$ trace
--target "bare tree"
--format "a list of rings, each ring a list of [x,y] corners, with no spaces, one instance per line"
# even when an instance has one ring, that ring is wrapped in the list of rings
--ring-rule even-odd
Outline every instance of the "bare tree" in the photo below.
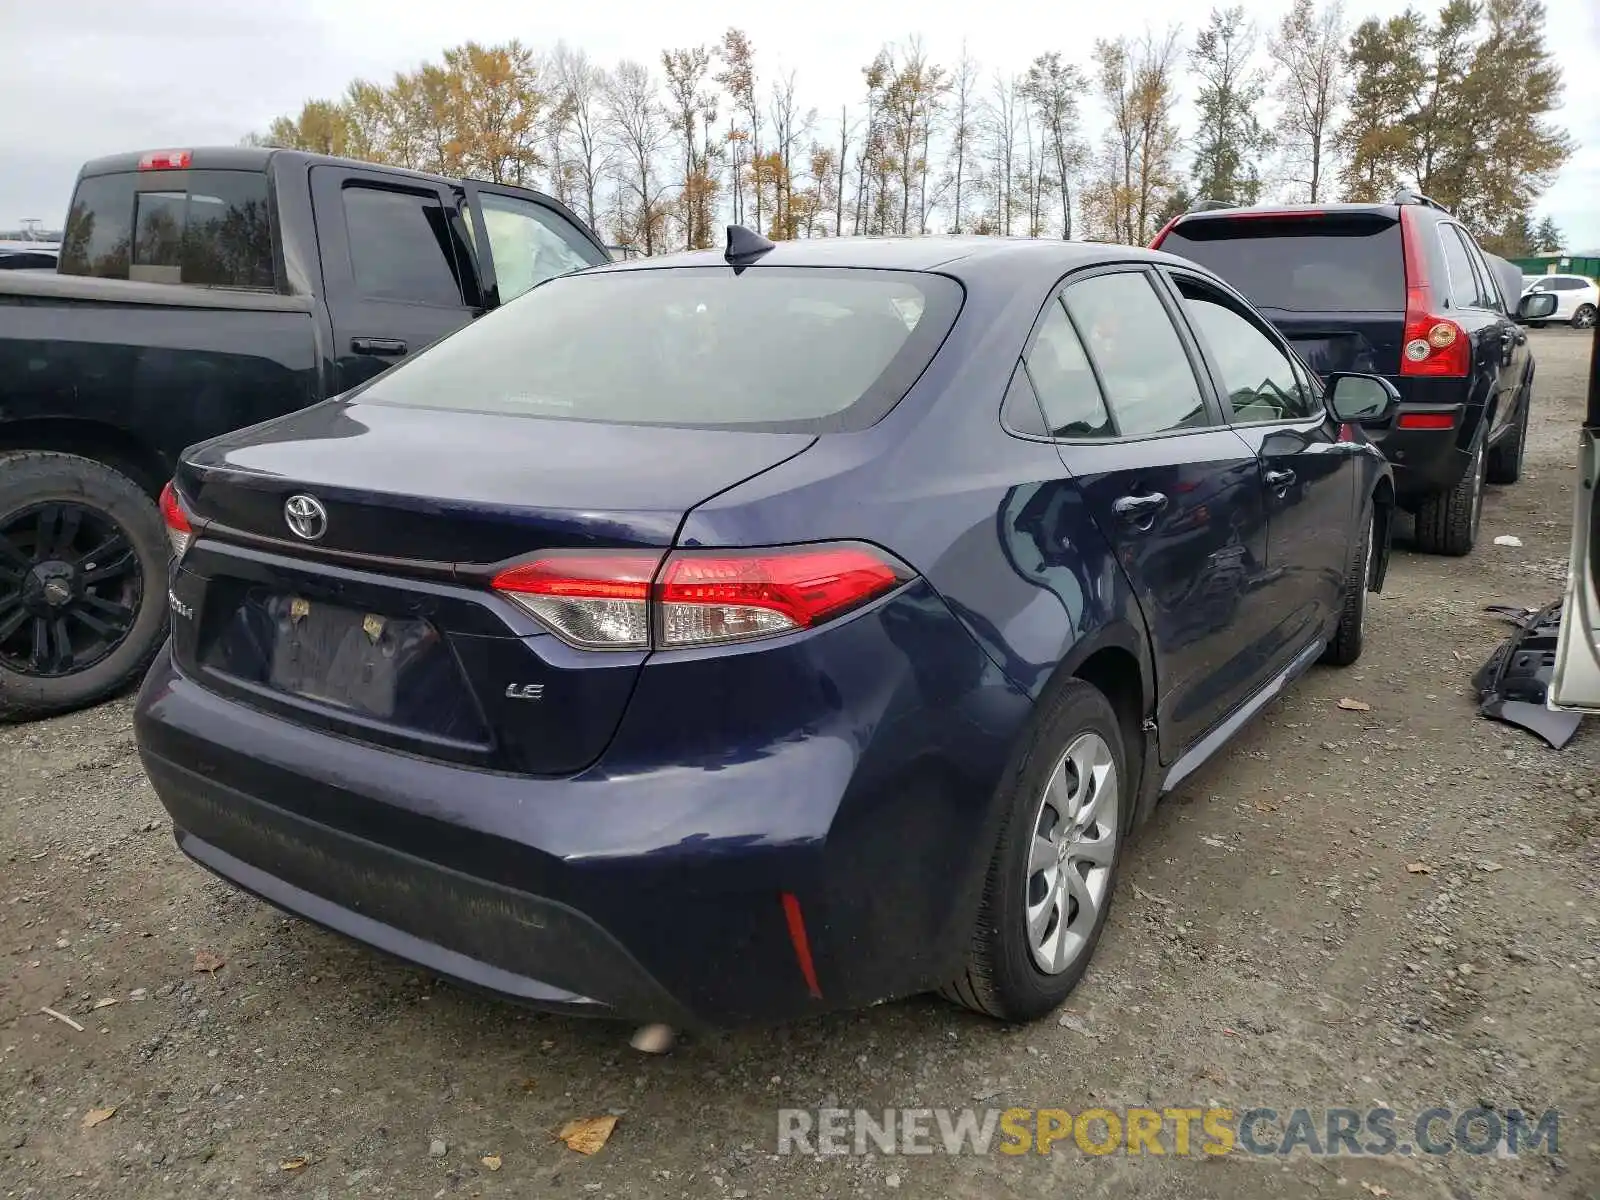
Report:
[[[609,128],[622,161],[618,174],[621,190],[638,206],[631,213],[619,202],[619,213],[627,213],[622,231],[637,237],[647,255],[655,252],[662,215],[660,197],[662,189],[655,175],[655,159],[666,141],[667,115],[656,100],[657,84],[648,67],[635,61],[623,60],[608,78],[604,96]]]
[[[754,65],[754,49],[747,35],[737,28],[730,28],[725,33],[718,52],[726,67],[714,77],[728,94],[735,112],[743,116],[747,123],[741,132],[730,122],[729,141],[733,147],[736,224],[742,216],[743,179],[740,170],[741,146],[748,145],[748,161],[753,173],[761,155],[761,118]],[[758,229],[763,225],[763,207],[760,187],[755,187],[755,221]]]
[[[971,56],[964,43],[961,57],[956,68],[952,85],[954,105],[951,115],[948,174],[953,186],[951,233],[960,234],[965,214],[964,188],[969,181],[979,102],[976,94],[979,70],[978,64]]]
[[[1068,241],[1073,237],[1073,184],[1083,167],[1088,153],[1081,134],[1078,96],[1088,87],[1083,72],[1074,64],[1062,62],[1059,52],[1051,51],[1037,56],[1024,77],[1023,90],[1040,124],[1046,153],[1053,165],[1062,205],[1061,236]]]
[[[709,181],[697,151],[700,117],[704,101],[701,90],[709,72],[711,52],[703,46],[661,52],[662,63],[666,78],[670,120],[682,146],[683,156],[679,209],[684,231],[684,248],[692,249],[705,244],[708,232],[700,218]]]
[[[1170,200],[1176,184],[1177,131],[1171,113],[1175,99],[1179,30],[1175,25],[1160,36],[1148,31],[1140,40],[1096,41],[1094,56],[1102,98],[1112,121],[1103,141],[1097,173],[1085,202],[1096,234],[1129,244],[1145,244],[1153,235],[1156,218]]]
[[[1348,90],[1348,62],[1345,50],[1345,25],[1341,0],[1332,0],[1318,13],[1312,0],[1297,0],[1269,41],[1269,53],[1282,70],[1274,92],[1282,104],[1279,136],[1288,170],[1299,172],[1291,180],[1307,189],[1307,201],[1315,204],[1324,198],[1336,117]]]
[[[586,53],[559,42],[552,55],[550,66],[557,90],[557,113],[569,132],[569,161],[575,180],[575,190],[582,203],[578,206],[591,228],[599,229],[598,199],[601,183],[611,169],[613,154],[603,134],[604,111],[603,94],[608,90],[605,72],[590,61]]]
[[[1017,205],[1015,193],[1018,131],[1021,103],[1017,78],[998,72],[994,78],[992,95],[984,106],[982,122],[991,168],[990,176],[993,187],[993,209],[985,223],[987,228],[979,231],[1008,236],[1012,233],[1012,217]]]

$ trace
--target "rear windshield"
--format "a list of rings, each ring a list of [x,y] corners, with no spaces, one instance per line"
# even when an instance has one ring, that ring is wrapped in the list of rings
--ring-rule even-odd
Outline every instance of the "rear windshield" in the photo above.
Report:
[[[1209,267],[1262,308],[1302,312],[1391,312],[1405,309],[1405,281],[1400,226],[1391,216],[1376,214],[1282,218],[1204,218],[1181,223],[1161,242],[1161,249]]]
[[[143,281],[273,290],[275,282],[266,175],[257,171],[131,172],[87,177],[80,181],[66,222],[59,267],[61,273]]]
[[[604,422],[817,432],[864,428],[882,417],[908,390],[941,344],[961,305],[962,289],[950,278],[917,272],[753,267],[739,273],[721,266],[597,272],[554,278],[382,376],[361,393],[364,402]]]

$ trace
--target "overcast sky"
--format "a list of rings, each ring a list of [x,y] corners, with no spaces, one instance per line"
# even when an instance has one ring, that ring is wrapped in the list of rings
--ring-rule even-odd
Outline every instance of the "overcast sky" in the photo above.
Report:
[[[539,49],[564,38],[606,64],[628,56],[658,67],[661,48],[715,42],[730,24],[745,29],[754,42],[760,76],[795,70],[801,102],[831,124],[841,103],[860,99],[862,67],[881,45],[919,32],[936,60],[954,61],[964,39],[986,70],[1020,70],[1041,50],[1056,49],[1085,64],[1093,40],[1182,20],[1190,36],[1204,8],[1182,0],[1040,3],[1035,0],[873,0],[810,0],[804,5],[777,6],[709,0],[683,6],[624,0],[569,6],[495,0],[418,4],[395,0],[282,0],[254,5],[228,0],[0,0],[0,37],[8,44],[0,77],[0,229],[34,216],[58,228],[80,163],[91,156],[134,149],[232,143],[313,97],[336,96],[357,75],[383,80],[468,39],[490,42],[516,37]],[[1600,0],[1549,0],[1549,40],[1564,68],[1566,89],[1562,120],[1583,145],[1539,207],[1568,233],[1569,249],[1600,248]],[[1398,13],[1405,0],[1345,0],[1350,18]],[[1246,9],[1263,28],[1280,18],[1290,0],[1245,0]],[[776,13],[804,13],[800,21],[781,19]]]

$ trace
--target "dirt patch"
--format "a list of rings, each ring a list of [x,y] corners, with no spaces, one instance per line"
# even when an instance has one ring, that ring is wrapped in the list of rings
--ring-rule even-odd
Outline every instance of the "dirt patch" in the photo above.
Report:
[[[182,859],[134,754],[126,700],[46,723],[0,729],[0,1192],[7,1196],[493,1196],[666,1197],[849,1196],[1434,1197],[1590,1197],[1600,1188],[1600,826],[1600,722],[1590,722],[1564,752],[1475,716],[1467,677],[1507,631],[1482,606],[1547,602],[1564,578],[1587,338],[1556,330],[1533,333],[1540,380],[1523,483],[1489,492],[1480,549],[1466,561],[1398,553],[1357,668],[1315,670],[1165,806],[1135,841],[1111,925],[1066,1024],[1007,1030],[927,998],[780,1028],[687,1041],[661,1059],[634,1054],[621,1027],[538,1016],[462,992],[269,910]],[[1562,1110],[1558,1148],[1515,1157],[1094,1158],[1064,1144],[1051,1156],[802,1158],[775,1154],[778,1107],[1201,1105],[1272,1106]],[[621,1114],[609,1144],[592,1158],[575,1154],[553,1136],[571,1117]],[[83,1032],[38,1011],[45,1005],[75,1020]],[[1364,700],[1371,711],[1340,710],[1340,697]],[[1499,533],[1521,537],[1520,549],[1493,545]],[[201,952],[224,965],[196,971]],[[86,1113],[116,1109],[86,1129]]]

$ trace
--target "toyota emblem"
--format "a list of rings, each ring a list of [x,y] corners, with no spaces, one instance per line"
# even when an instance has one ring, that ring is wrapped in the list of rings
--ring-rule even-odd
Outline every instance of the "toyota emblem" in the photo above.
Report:
[[[328,520],[326,509],[320,501],[310,495],[297,494],[287,499],[284,506],[285,520],[290,529],[296,536],[309,541],[319,540],[326,533]]]

